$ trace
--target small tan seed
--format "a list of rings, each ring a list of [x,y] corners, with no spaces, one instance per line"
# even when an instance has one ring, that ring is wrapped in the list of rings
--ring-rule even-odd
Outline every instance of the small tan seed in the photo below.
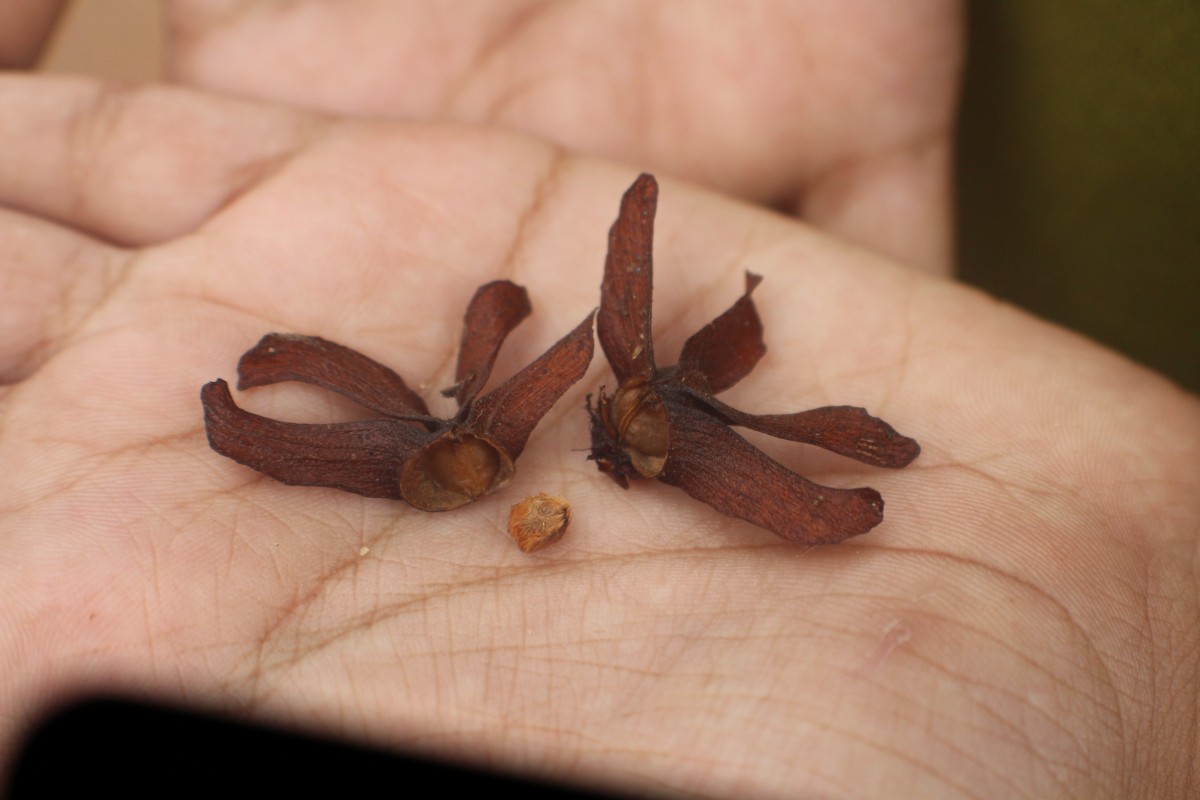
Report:
[[[539,493],[512,506],[508,523],[508,531],[521,550],[527,553],[532,552],[556,541],[564,534],[571,521],[570,503],[564,498]]]

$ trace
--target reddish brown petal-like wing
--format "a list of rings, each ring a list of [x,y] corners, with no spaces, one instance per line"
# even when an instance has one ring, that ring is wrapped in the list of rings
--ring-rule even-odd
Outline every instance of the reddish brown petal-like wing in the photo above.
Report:
[[[389,416],[429,415],[424,401],[408,387],[400,376],[387,367],[350,348],[313,336],[291,334],[269,333],[242,356],[238,364],[239,390],[285,381],[298,381],[317,385],[343,395],[367,408]]]
[[[485,284],[477,290],[470,303],[464,318],[462,338],[456,372],[456,384],[442,394],[454,396],[460,407],[471,401],[486,384],[501,345],[509,333],[532,312],[526,289],[506,280]]]
[[[592,358],[594,347],[592,331],[594,312],[544,354],[505,383],[477,400],[470,414],[468,425],[475,432],[486,436],[503,448],[514,462],[522,451],[529,436],[538,423],[560,397],[584,375]]]
[[[870,415],[863,408],[848,406],[829,406],[791,414],[767,415],[748,414],[710,397],[693,396],[708,407],[724,422],[758,431],[782,439],[811,444],[874,466],[893,468],[904,468],[920,454],[920,446],[916,441],[900,434],[886,422]]]
[[[244,411],[235,404],[225,381],[219,380],[204,385],[201,393],[208,439],[213,450],[285,484],[332,487],[365,496],[401,499],[399,483],[400,471],[408,458],[436,435],[406,423],[389,419],[381,419],[323,425],[281,422]]]
[[[761,281],[762,277],[746,271],[746,288],[742,297],[730,308],[688,339],[683,348],[679,363],[680,370],[699,372],[707,378],[712,393],[718,393],[734,385],[749,373],[766,352],[762,324],[750,295]]]
[[[663,482],[678,487],[723,514],[740,518],[772,531],[786,540],[809,544],[835,543],[870,530],[882,520],[883,501],[879,493],[870,488],[836,489],[815,484],[775,462],[715,418],[700,410],[683,405],[672,405],[668,410],[671,443],[665,468],[658,478]]]
[[[634,377],[651,377],[655,368],[651,332],[653,227],[656,210],[658,187],[653,175],[642,174],[622,197],[619,215],[611,228],[597,324],[597,337],[620,384]]]

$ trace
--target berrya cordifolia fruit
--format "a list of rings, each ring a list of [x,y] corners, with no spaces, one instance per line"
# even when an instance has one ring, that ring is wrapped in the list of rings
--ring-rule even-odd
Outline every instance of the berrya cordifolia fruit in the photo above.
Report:
[[[872,488],[840,489],[817,485],[774,461],[731,429],[737,425],[783,439],[811,444],[874,466],[897,468],[910,464],[921,451],[917,443],[857,406],[831,406],[790,414],[753,415],[738,410],[713,397],[746,377],[765,353],[763,327],[750,295],[763,279],[747,272],[745,293],[733,306],[687,340],[676,365],[660,369],[655,362],[651,331],[653,226],[659,189],[653,176],[641,175],[624,195],[618,217],[611,229],[596,332],[619,385],[611,398],[601,386],[594,409],[588,396],[592,445],[589,459],[625,489],[631,480],[654,479],[681,489],[720,512],[771,530],[786,540],[811,544],[837,542],[870,530],[882,520],[883,500]]]
[[[515,475],[515,462],[536,425],[562,395],[585,374],[593,352],[592,313],[548,351],[496,389],[481,396],[503,340],[531,311],[526,289],[507,281],[495,281],[478,288],[466,312],[454,386],[443,393],[456,399],[459,411],[448,420],[430,416],[425,404],[394,371],[353,350],[314,336],[270,333],[238,362],[239,390],[288,380],[314,384],[345,396],[380,416],[374,419],[326,424],[306,424],[278,421],[244,411],[235,404],[225,380],[205,384],[201,393],[208,439],[213,450],[286,484],[331,487],[366,496],[402,499],[421,510],[440,511],[456,508],[499,490]]]

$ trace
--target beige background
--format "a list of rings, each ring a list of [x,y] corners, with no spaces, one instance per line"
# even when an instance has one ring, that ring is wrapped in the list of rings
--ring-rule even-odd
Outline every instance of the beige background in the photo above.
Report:
[[[977,1],[969,4],[969,58],[961,123],[958,172],[959,260],[962,279],[1108,344],[1200,391],[1200,134],[1200,4],[1192,0],[1082,0],[1068,4],[1038,0]],[[162,11],[157,0],[75,0],[43,61],[44,70],[78,72],[126,80],[153,80],[162,77]]]
[[[162,78],[162,14],[159,0],[89,0],[70,3],[42,60],[41,68],[50,72],[81,73],[128,81],[156,80]]]

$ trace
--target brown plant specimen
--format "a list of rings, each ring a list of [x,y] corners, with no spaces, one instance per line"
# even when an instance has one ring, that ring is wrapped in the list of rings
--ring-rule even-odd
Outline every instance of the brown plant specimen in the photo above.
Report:
[[[836,542],[868,531],[882,520],[883,500],[874,488],[838,489],[818,485],[778,464],[730,429],[734,424],[791,441],[809,443],[874,466],[900,468],[912,462],[920,452],[918,444],[859,407],[830,406],[792,414],[753,415],[737,410],[713,397],[746,377],[766,351],[762,325],[750,295],[762,278],[747,272],[745,293],[734,305],[687,340],[677,365],[660,370],[655,363],[651,331],[653,226],[658,188],[653,176],[642,174],[625,194],[618,218],[611,229],[597,328],[598,338],[620,385],[611,399],[601,387],[594,410],[588,397],[592,444],[590,459],[624,489],[631,479],[654,478],[679,488],[722,513],[752,522],[787,540],[811,544]]]
[[[515,475],[515,463],[534,427],[568,388],[581,379],[593,355],[592,314],[535,361],[498,388],[480,397],[504,339],[531,311],[526,289],[504,280],[480,286],[466,311],[454,386],[442,393],[455,398],[460,409],[450,420],[430,416],[425,404],[394,371],[349,348],[312,336],[270,333],[242,357],[238,366],[239,390],[289,380],[315,384],[342,395],[383,416],[375,419],[327,424],[303,424],[277,421],[241,410],[234,402],[224,379],[204,385],[201,394],[209,443],[215,451],[286,484],[332,487],[366,496],[402,499],[425,511],[451,510],[497,491]]]

